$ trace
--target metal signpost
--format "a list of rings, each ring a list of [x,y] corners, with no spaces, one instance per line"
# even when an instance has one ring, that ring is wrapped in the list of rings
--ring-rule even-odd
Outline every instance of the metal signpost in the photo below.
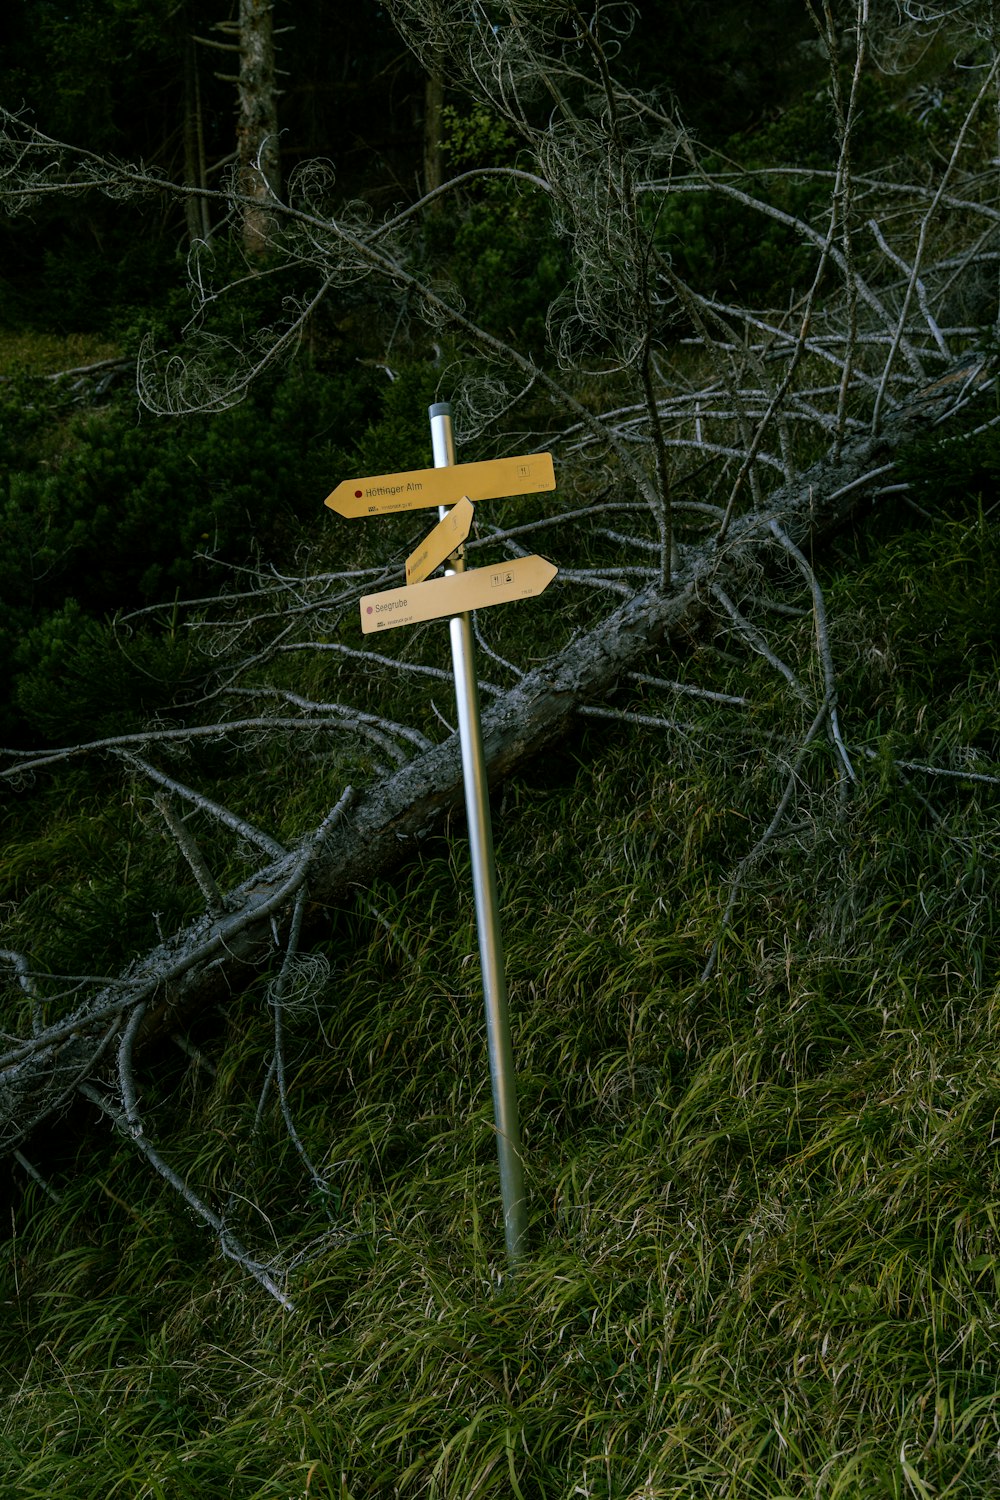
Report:
[[[367,633],[449,616],[462,763],[487,1027],[488,1048],[508,1260],[513,1268],[525,1250],[526,1210],[519,1125],[487,782],[470,610],[539,595],[557,574],[554,565],[537,556],[517,558],[496,566],[466,571],[463,546],[472,524],[475,501],[555,489],[552,456],[546,453],[460,465],[456,463],[449,404],[441,403],[429,407],[434,469],[342,481],[324,502],[344,517],[366,517],[438,505],[439,522],[406,561],[406,587],[364,596],[360,602],[362,630]],[[443,577],[429,578],[442,563],[448,564]]]

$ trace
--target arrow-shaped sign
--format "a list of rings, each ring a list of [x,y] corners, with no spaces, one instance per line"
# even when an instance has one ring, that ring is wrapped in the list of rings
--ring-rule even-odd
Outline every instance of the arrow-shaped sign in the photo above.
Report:
[[[468,497],[463,496],[406,560],[406,584],[412,586],[423,581],[465,541],[470,531],[474,514],[474,507]]]
[[[367,633],[465,613],[472,610],[539,595],[558,573],[556,566],[538,555],[528,555],[497,566],[450,574],[405,588],[386,591],[362,597],[360,604],[362,631]]]
[[[453,504],[463,497],[475,501],[554,490],[555,480],[551,454],[543,453],[342,481],[325,500],[325,504],[347,518],[361,517]]]

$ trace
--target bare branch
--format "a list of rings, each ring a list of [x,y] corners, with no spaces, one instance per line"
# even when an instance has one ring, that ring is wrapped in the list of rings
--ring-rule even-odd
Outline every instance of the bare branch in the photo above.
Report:
[[[287,854],[287,849],[270,836],[236,815],[232,811],[157,769],[133,753],[128,753],[122,758],[153,781],[203,811],[251,844],[255,845],[272,858],[280,858]]]
[[[0,949],[0,962],[5,962],[13,966],[17,975],[19,985],[29,1001],[32,1028],[33,1034],[37,1037],[42,1029],[41,997],[36,980],[25,955],[10,949]]]
[[[719,584],[711,584],[711,592],[720,602],[741,636],[746,640],[753,650],[765,658],[787,681],[795,694],[801,701],[809,703],[809,695],[792,670],[782,659],[778,657],[762,634],[740,611],[724,589]]]
[[[919,772],[923,774],[979,783],[987,785],[1000,785],[1000,775],[977,772],[964,768],[940,767],[904,759],[893,759],[892,764],[901,769]],[[861,753],[870,759],[877,759],[877,752],[863,746]]]
[[[820,585],[810,564],[802,552],[788,537],[776,519],[772,518],[769,524],[771,532],[794,559],[808,582],[812,593],[818,652],[822,664],[825,688],[824,700],[828,709],[831,734],[845,771],[851,782],[856,782],[856,776],[841,733],[837,713],[837,683],[830,642],[825,603]]]
[[[59,1204],[62,1200],[62,1196],[26,1157],[20,1150],[15,1150],[12,1154],[14,1159],[52,1202]]]
[[[134,746],[143,748],[163,744],[184,744],[201,740],[221,741],[236,733],[269,735],[277,731],[293,731],[313,734],[322,729],[344,730],[346,724],[342,715],[332,717],[294,718],[260,716],[249,719],[226,721],[171,730],[155,730],[110,737],[40,753],[6,749],[0,750],[0,754],[17,758],[14,765],[0,771],[0,779],[17,781],[26,773],[104,750],[120,751]]]
[[[105,1114],[122,1133],[127,1136],[159,1175],[169,1184],[201,1221],[215,1231],[222,1254],[235,1262],[258,1282],[286,1311],[295,1312],[294,1304],[277,1283],[269,1268],[253,1258],[243,1244],[225,1225],[223,1221],[174,1170],[144,1135],[133,1132],[127,1117],[110,1099],[91,1084],[84,1082],[79,1085],[79,1092]]]
[[[352,647],[340,642],[301,641],[278,646],[276,650],[284,653],[309,652],[330,652],[356,660],[368,662],[389,668],[396,672],[425,676],[448,683],[453,682],[453,674],[445,669],[407,661],[379,653]],[[480,679],[478,684],[480,692],[493,695],[501,694],[503,690],[497,684]]]
[[[161,790],[154,798],[156,805],[186,860],[205,899],[207,909],[212,916],[219,916],[222,904],[222,895],[203,857],[196,841],[182,819],[177,816],[172,808],[169,795]]]
[[[894,333],[892,345],[886,359],[872,415],[872,431],[877,430],[887,385],[896,353],[905,343],[904,331],[909,308],[921,267],[930,227],[939,206],[948,181],[954,171],[967,135],[983,100],[993,86],[1000,64],[1000,52],[995,57],[975,97],[967,112],[957,135],[939,187],[921,220],[909,278]]]
[[[273,1073],[277,1083],[281,1111],[287,1132],[315,1187],[324,1194],[328,1191],[327,1181],[311,1159],[295,1126],[288,1099],[284,1045],[284,1014],[292,988],[301,982],[301,975],[297,967],[307,889],[303,885],[296,897],[285,952],[279,972],[269,989],[268,996],[274,1019],[274,1054],[269,1076]],[[305,985],[314,988],[315,976],[311,971]]]
[[[135,1043],[147,1008],[147,1002],[143,1001],[135,1006],[123,1031],[119,1043],[117,1063],[120,1092],[125,1120],[132,1138],[136,1139],[144,1133],[138,1106],[138,1099],[134,1078],[133,1055]]]
[[[744,707],[751,706],[751,700],[745,697],[697,687],[693,685],[652,676],[644,673],[631,672],[628,680],[646,685],[663,688],[689,696],[700,698],[708,701],[727,705]]]
[[[720,924],[719,932],[714,940],[701,976],[702,982],[707,982],[714,971],[722,941],[729,929],[736,904],[745,877],[782,830],[787,812],[799,782],[800,772],[810,745],[825,723],[829,705],[824,701],[806,732],[790,768],[782,795],[767,827],[749,852],[740,862],[730,882],[730,891]]]

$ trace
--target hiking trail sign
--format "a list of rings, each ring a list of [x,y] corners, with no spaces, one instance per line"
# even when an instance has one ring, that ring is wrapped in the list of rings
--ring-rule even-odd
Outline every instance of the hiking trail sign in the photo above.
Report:
[[[438,524],[406,560],[405,568],[407,585],[411,586],[423,581],[443,562],[450,557],[467,539],[474,517],[474,507],[468,496],[463,496],[445,515]],[[362,599],[362,625],[365,617],[364,601]]]
[[[406,588],[385,591],[365,596],[360,601],[362,632],[367,633],[459,614],[540,594],[557,575],[556,566],[536,554],[507,561],[500,565],[453,573]]]
[[[342,481],[324,503],[345,518],[365,518],[438,506],[440,520],[406,560],[406,586],[363,596],[360,601],[362,632],[369,633],[448,617],[451,640],[460,742],[487,1027],[487,1037],[508,1263],[513,1271],[526,1248],[527,1219],[521,1147],[487,783],[470,611],[540,595],[558,574],[554,564],[533,554],[470,570],[465,568],[464,545],[474,520],[474,502],[554,490],[553,458],[547,453],[462,464],[456,463],[449,404],[437,403],[429,410],[434,468]],[[429,576],[444,563],[448,570],[439,579]]]
[[[485,461],[342,481],[325,500],[325,504],[346,518],[365,517],[454,504],[464,497],[475,501],[548,491],[556,488],[551,454],[545,453]]]

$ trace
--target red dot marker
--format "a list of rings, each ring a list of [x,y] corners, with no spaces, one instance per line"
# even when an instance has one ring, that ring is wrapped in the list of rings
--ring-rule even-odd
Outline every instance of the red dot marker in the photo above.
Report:
[[[355,490],[355,498],[363,498],[363,490]]]
[[[370,616],[373,612],[373,607],[369,605],[366,609],[366,614]]]

